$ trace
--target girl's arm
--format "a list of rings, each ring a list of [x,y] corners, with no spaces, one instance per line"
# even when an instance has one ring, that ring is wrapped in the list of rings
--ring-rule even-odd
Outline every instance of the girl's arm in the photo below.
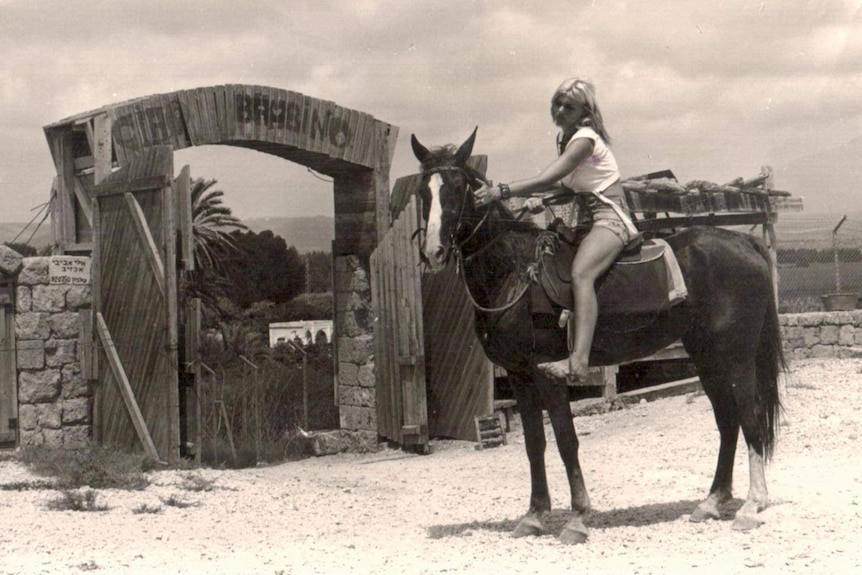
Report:
[[[474,192],[476,204],[481,205],[502,199],[509,199],[502,197],[504,189],[508,188],[510,197],[521,197],[549,191],[558,187],[558,182],[564,177],[573,171],[578,165],[593,153],[593,142],[587,138],[578,138],[567,147],[562,154],[544,169],[541,173],[534,177],[516,181],[509,184],[501,184],[497,186],[483,186]]]

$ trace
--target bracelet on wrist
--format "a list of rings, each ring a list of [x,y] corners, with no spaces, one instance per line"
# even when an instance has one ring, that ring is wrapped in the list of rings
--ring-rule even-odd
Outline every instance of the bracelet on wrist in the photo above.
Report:
[[[504,183],[498,183],[498,187],[500,191],[500,200],[506,200],[510,199],[511,195],[511,191],[509,185]]]

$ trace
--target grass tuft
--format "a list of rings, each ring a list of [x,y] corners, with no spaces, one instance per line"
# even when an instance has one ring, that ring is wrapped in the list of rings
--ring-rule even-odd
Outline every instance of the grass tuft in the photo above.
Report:
[[[144,503],[132,509],[133,514],[156,514],[161,513],[163,507],[156,505],[151,505]]]
[[[58,511],[95,512],[99,512],[108,510],[108,506],[99,502],[98,494],[95,490],[90,489],[83,491],[63,490],[57,498],[50,500],[47,504],[48,509]]]
[[[178,508],[182,509],[192,507],[200,504],[197,502],[188,501],[177,495],[173,494],[166,498],[160,498],[162,502],[165,506]]]

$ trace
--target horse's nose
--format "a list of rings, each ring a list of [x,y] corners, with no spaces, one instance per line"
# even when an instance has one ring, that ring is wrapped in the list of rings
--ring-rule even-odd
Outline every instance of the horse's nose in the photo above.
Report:
[[[441,264],[444,262],[446,253],[444,246],[437,246],[433,251],[432,255],[432,259],[437,263]]]

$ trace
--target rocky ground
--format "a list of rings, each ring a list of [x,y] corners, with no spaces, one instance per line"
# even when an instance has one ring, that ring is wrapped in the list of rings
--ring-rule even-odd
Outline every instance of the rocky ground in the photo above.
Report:
[[[718,441],[709,403],[703,395],[691,394],[635,405],[620,411],[575,418],[581,438],[581,457],[594,510],[589,520],[591,536],[585,546],[565,547],[555,539],[566,518],[567,484],[551,438],[547,458],[555,509],[546,536],[515,540],[508,535],[527,505],[529,482],[522,435],[515,428],[507,446],[477,452],[469,442],[434,441],[432,456],[418,456],[391,449],[369,454],[343,454],[247,470],[162,471],[151,474],[152,485],[143,491],[100,490],[97,497],[109,509],[99,512],[51,511],[46,504],[59,495],[54,489],[0,490],[0,574],[134,573],[231,574],[370,573],[710,573],[723,574],[849,573],[862,571],[862,466],[859,462],[859,437],[862,430],[862,360],[806,360],[795,362],[782,390],[786,409],[776,455],[767,473],[772,505],[761,514],[765,525],[747,534],[731,530],[731,517],[747,491],[747,462],[742,443],[737,458],[735,499],[722,520],[693,525],[687,517],[710,485]],[[0,485],[37,479],[26,468],[9,460],[0,462]],[[190,477],[213,488],[207,492],[190,489]],[[193,504],[187,507],[166,505],[168,500]],[[158,513],[135,513],[145,504]]]

